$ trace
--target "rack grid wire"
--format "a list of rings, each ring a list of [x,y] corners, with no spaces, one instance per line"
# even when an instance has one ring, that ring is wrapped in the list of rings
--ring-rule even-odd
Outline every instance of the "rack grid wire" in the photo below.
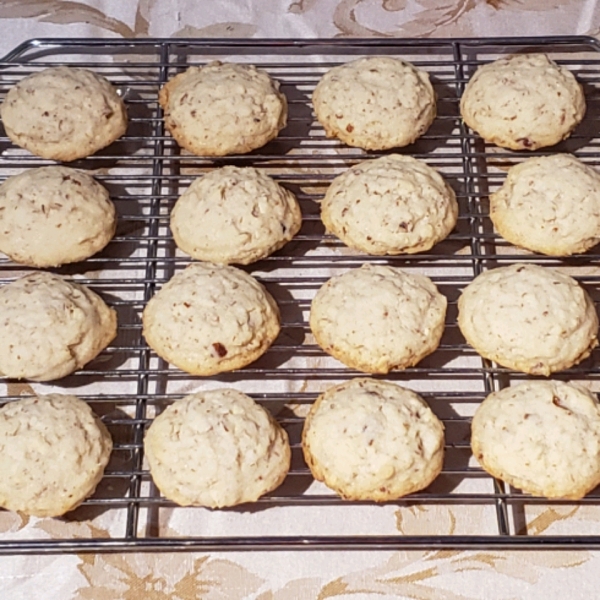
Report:
[[[489,392],[526,378],[479,357],[464,341],[456,326],[456,301],[465,285],[486,269],[522,260],[551,265],[572,275],[586,287],[596,303],[600,302],[600,255],[596,250],[561,260],[515,249],[495,235],[488,216],[487,196],[501,185],[509,166],[530,156],[569,151],[591,166],[600,166],[598,124],[600,117],[600,45],[588,37],[544,38],[401,40],[171,40],[43,39],[27,41],[0,60],[0,101],[15,82],[46,67],[65,64],[90,68],[114,82],[126,103],[131,123],[125,136],[98,154],[70,164],[89,171],[108,188],[120,214],[116,237],[103,252],[85,261],[53,270],[97,290],[118,313],[120,333],[111,346],[83,370],[49,385],[5,380],[0,403],[10,402],[29,392],[70,391],[87,400],[102,417],[116,442],[113,456],[97,492],[72,514],[77,520],[115,511],[120,529],[105,538],[91,534],[76,539],[1,535],[0,553],[68,552],[146,550],[528,548],[600,548],[600,536],[584,530],[562,535],[543,535],[527,530],[527,507],[560,505],[593,506],[600,512],[600,495],[596,491],[577,503],[529,497],[488,476],[474,461],[469,446],[469,421],[476,407]],[[300,436],[305,410],[328,385],[359,375],[323,353],[314,342],[308,326],[309,301],[327,278],[368,262],[389,264],[430,276],[449,300],[446,330],[439,349],[415,367],[382,377],[415,389],[425,397],[446,427],[446,459],[441,476],[426,490],[381,507],[369,502],[346,502],[313,480],[301,457]],[[277,341],[261,359],[243,370],[208,378],[193,377],[165,364],[147,347],[141,334],[141,312],[147,300],[190,260],[176,249],[167,224],[175,200],[196,176],[224,165],[259,166],[297,195],[303,212],[302,228],[294,240],[274,255],[245,269],[264,283],[280,305],[283,329]],[[321,75],[334,65],[371,54],[397,56],[429,72],[438,97],[438,116],[426,135],[400,152],[422,159],[440,171],[455,190],[461,211],[455,232],[427,253],[392,257],[373,257],[349,249],[325,232],[319,217],[319,202],[332,178],[358,162],[383,155],[348,147],[325,136],[312,111],[310,95]],[[178,508],[163,498],[152,484],[143,455],[143,433],[155,414],[185,393],[224,385],[237,386],[272,411],[289,433],[293,454],[291,472],[282,486],[250,507],[221,511]],[[289,103],[289,123],[276,140],[249,154],[215,158],[192,156],[182,151],[164,130],[157,92],[168,79],[192,65],[201,65],[213,60],[247,62],[264,69],[279,81]],[[527,154],[511,152],[486,144],[460,120],[459,101],[464,85],[477,66],[507,54],[538,50],[572,69],[584,87],[588,108],[585,119],[570,138],[553,148]],[[493,527],[474,535],[457,529],[451,534],[434,531],[430,522],[422,535],[404,535],[363,526],[380,510],[440,504],[468,510],[478,506],[493,512]],[[51,164],[14,146],[0,129],[0,182],[24,169]],[[583,363],[555,377],[582,381],[595,390],[599,390],[598,349]],[[167,524],[181,512],[192,510],[200,525],[195,535],[177,535]],[[346,525],[339,531],[309,528],[314,516],[330,512]],[[28,270],[1,257],[0,284],[10,282]],[[223,535],[218,514],[225,514],[235,527]],[[272,510],[282,511],[276,519],[264,517]]]

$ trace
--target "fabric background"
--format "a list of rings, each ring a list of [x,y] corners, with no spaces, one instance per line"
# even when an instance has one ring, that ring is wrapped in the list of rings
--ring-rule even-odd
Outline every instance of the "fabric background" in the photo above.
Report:
[[[134,600],[249,599],[260,600],[393,598],[427,600],[542,598],[593,598],[597,596],[596,574],[600,571],[600,552],[465,552],[432,550],[409,552],[305,552],[193,553],[17,556],[0,558],[0,598],[63,600]],[[600,7],[595,0],[471,0],[221,0],[217,2],[185,0],[89,0],[85,2],[50,0],[1,0],[0,5],[0,55],[32,37],[300,37],[394,37],[519,36],[579,34],[600,35]],[[532,521],[538,532],[564,533],[562,525],[568,519],[587,531],[600,523],[599,507],[556,507],[542,508]],[[395,516],[398,529],[406,533],[422,529],[424,522],[442,523],[451,534],[454,517],[448,509],[436,506],[400,511]],[[57,532],[51,520],[42,522],[43,533],[78,536],[106,535],[101,524],[73,523]],[[25,526],[19,516],[0,512],[0,532],[14,532]]]

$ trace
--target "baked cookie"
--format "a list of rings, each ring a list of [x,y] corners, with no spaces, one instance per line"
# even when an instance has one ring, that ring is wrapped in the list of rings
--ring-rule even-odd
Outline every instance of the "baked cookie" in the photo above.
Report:
[[[510,168],[503,186],[496,192],[490,195],[490,217],[498,233],[509,242],[532,251],[555,256],[565,256],[583,252],[600,242],[600,174],[570,154],[556,154],[543,157],[532,158]]]
[[[463,291],[458,302],[458,325],[467,342],[482,356],[509,368],[535,375],[545,375],[571,367],[586,358],[597,345],[598,319],[593,302],[585,290],[572,278],[553,269],[532,264],[518,263],[484,272],[475,278]]]
[[[227,166],[211,171],[194,181],[177,201],[172,211],[170,224],[176,244],[184,252],[196,259],[222,264],[248,264],[266,257],[285,245],[300,229],[302,216],[297,200],[291,192],[282,187],[260,169]]]
[[[222,508],[255,501],[281,484],[289,471],[291,454],[287,433],[264,408],[242,392],[232,389],[218,389],[189,395],[171,405],[154,419],[145,436],[144,447],[153,480],[164,496],[180,505]]]
[[[422,275],[412,274],[393,267],[366,264],[361,267],[331,278],[318,291],[311,304],[310,317],[310,327],[317,343],[326,352],[350,367],[368,373],[387,373],[392,369],[403,369],[415,365],[438,347],[443,333],[447,301],[430,279]]]
[[[159,101],[164,111],[165,126],[181,147],[197,155],[218,156],[248,152],[261,147],[278,135],[279,131],[285,127],[287,119],[287,100],[279,90],[279,83],[271,78],[266,72],[251,65],[215,62],[202,67],[191,67],[174,77],[160,90]]]
[[[391,255],[424,252],[446,237],[455,226],[458,214],[458,206],[454,192],[436,171],[423,162],[408,156],[393,154],[359,163],[334,179],[327,191],[321,206],[321,217],[327,229],[341,239],[346,245],[373,255]]]
[[[597,399],[588,391],[560,381],[528,381],[490,394],[478,408],[473,418],[471,442],[474,455],[483,468],[492,475],[528,493],[549,498],[580,499],[600,483],[600,410]]]
[[[127,126],[127,113],[123,102],[112,85],[104,77],[86,69],[61,66],[49,68],[26,77],[10,89],[0,108],[0,114],[7,134],[13,143],[43,158],[64,161],[71,161],[89,156],[109,145],[125,133]]]
[[[106,189],[84,172],[61,166],[51,166],[27,170],[20,174],[9,178],[0,186],[0,250],[9,256],[15,262],[35,267],[53,267],[86,259],[104,248],[115,234],[116,218],[115,208]]]
[[[10,378],[44,381],[59,379],[81,368],[99,354],[115,338],[117,330],[117,320],[115,311],[107,306],[99,296],[83,285],[72,283],[57,275],[46,272],[34,272],[0,288],[0,373]]]
[[[437,477],[442,468],[444,452],[444,427],[423,399],[413,391],[394,384],[367,378],[357,378],[328,389],[318,397],[305,421],[302,437],[302,447],[305,460],[316,480],[323,482],[345,499],[357,500],[390,501],[425,488]]]
[[[72,395],[51,394],[44,396],[24,398],[5,404],[0,411],[0,507],[40,517],[53,517],[62,515],[74,509],[93,493],[103,474],[112,450],[112,440],[105,426],[85,402]]]
[[[515,150],[532,150],[553,145],[568,137],[584,117],[586,106],[583,89],[569,70],[559,65],[543,54],[521,54],[504,57],[479,67],[466,86],[460,102],[461,114],[465,123],[487,141],[503,147]]]
[[[402,60],[392,57],[376,56],[362,58],[334,67],[324,74],[314,90],[312,100],[317,118],[324,128],[327,137],[336,137],[346,144],[369,150],[380,150],[409,145],[426,132],[436,116],[436,96],[427,73]]]
[[[280,331],[279,311],[276,303],[266,289],[251,276],[237,268],[207,263],[191,263],[186,269],[177,273],[150,299],[143,312],[143,334],[149,346],[163,359],[189,373],[197,375],[211,375],[244,367],[259,358],[270,347]]]

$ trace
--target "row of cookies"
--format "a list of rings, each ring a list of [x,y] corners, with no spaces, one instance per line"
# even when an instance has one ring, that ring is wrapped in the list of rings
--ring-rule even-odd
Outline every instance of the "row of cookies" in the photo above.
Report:
[[[371,255],[394,255],[425,252],[448,236],[458,222],[459,210],[454,191],[437,171],[424,162],[408,156],[392,154],[361,162],[335,178],[327,189],[321,204],[321,217],[327,229],[350,247]],[[553,256],[566,256],[587,251],[600,241],[600,173],[571,154],[555,154],[530,158],[509,168],[506,178],[500,188],[489,195],[490,218],[500,236],[511,243],[531,251]]]
[[[313,476],[347,500],[391,501],[426,488],[441,474],[444,458],[444,426],[421,396],[399,385],[369,378],[357,378],[329,388],[313,403],[302,430],[302,451]],[[266,410],[247,395],[231,388],[194,393],[174,402],[152,421],[143,440],[151,477],[163,495],[179,505],[221,508],[251,502],[276,489],[287,477],[292,457],[288,434]],[[559,381],[529,381],[491,394],[480,404],[472,420],[471,445],[475,458],[488,473],[525,492],[549,498],[580,499],[600,484],[600,406],[596,397],[585,389]],[[0,507],[38,516],[59,516],[73,509],[93,493],[109,461],[112,448],[110,433],[87,404],[74,396],[54,394],[17,400],[0,408]]]
[[[392,255],[425,252],[447,237],[457,224],[458,208],[455,193],[438,172],[424,162],[408,156],[393,154],[361,162],[336,177],[328,188],[321,203],[321,217],[327,229],[350,247],[371,255]],[[276,182],[261,169],[227,166],[213,170],[194,180],[178,199],[170,214],[170,225],[176,245],[192,258],[224,264],[248,264],[264,258],[281,248],[297,234],[302,222],[302,213],[294,194]],[[9,178],[0,185],[0,249],[17,263],[35,267],[54,267],[83,260],[102,250],[113,237],[117,224],[116,210],[106,189],[85,172],[62,166],[49,166],[27,170]],[[490,219],[502,237],[518,246],[548,255],[565,256],[586,251],[600,241],[600,173],[568,153],[532,158],[510,168],[502,187],[490,195]]]
[[[243,393],[231,388],[192,395],[177,401],[154,419],[145,436],[144,447],[154,481],[169,498],[181,504],[221,507],[254,501],[280,484],[289,471],[291,452],[287,434],[267,411]],[[0,465],[3,475],[0,481],[0,507],[37,516],[59,516],[75,508],[95,491],[109,462],[113,444],[109,432],[87,403],[72,395],[52,394],[25,398],[8,403],[0,409]]]
[[[458,301],[458,325],[467,342],[482,356],[503,366],[530,374],[545,375],[568,368],[584,360],[598,344],[598,316],[593,302],[588,293],[571,277],[554,269],[527,263],[517,263],[483,272],[465,287]],[[351,368],[370,373],[383,373],[413,366],[438,348],[444,331],[447,299],[429,278],[388,266],[367,264],[329,279],[317,292],[311,304],[310,326],[317,342],[324,350]]]
[[[165,126],[181,147],[197,155],[218,156],[247,152],[261,147],[276,136],[287,124],[287,101],[277,81],[252,65],[216,62],[200,67],[191,67],[169,80],[160,90],[159,101],[164,111]],[[571,72],[542,54],[521,54],[505,57],[480,67],[466,85],[460,104],[463,120],[485,139],[509,148],[531,150],[555,144],[568,136],[584,116],[586,107],[583,90]],[[319,81],[312,96],[316,116],[328,136],[338,138],[349,145],[371,150],[382,150],[410,145],[429,128],[436,115],[436,96],[428,74],[410,63],[394,57],[375,56],[361,58],[329,69]],[[127,113],[123,102],[106,78],[86,69],[62,66],[45,69],[24,78],[9,91],[0,109],[0,115],[9,138],[16,144],[41,157],[65,161],[86,157],[107,146],[124,134],[127,127]]]
[[[566,369],[584,360],[598,344],[598,316],[590,295],[571,277],[557,270],[528,263],[518,263],[483,272],[464,288],[458,302],[458,325],[468,343],[482,356],[510,369],[543,376]],[[280,313],[276,301],[254,277],[235,267],[195,261],[174,275],[147,303],[142,313],[143,335],[151,348],[163,359],[190,374],[208,376],[245,367],[265,353],[280,333]],[[385,373],[414,366],[438,348],[445,328],[447,300],[428,277],[389,266],[367,264],[328,279],[319,289],[311,303],[309,325],[316,341],[325,352],[354,369],[369,373]],[[117,336],[117,313],[90,289],[48,272],[34,272],[0,288],[0,370],[6,377],[42,381],[56,380],[78,370],[98,355]]]
[[[389,501],[423,489],[433,482],[442,470],[444,454],[444,427],[421,396],[410,390],[388,382],[365,378],[357,378],[328,389],[316,399],[306,419],[302,435],[302,447],[305,459],[315,479],[321,481],[345,498],[355,500]],[[529,381],[489,394],[478,407],[471,422],[471,445],[474,457],[488,473],[527,493],[548,498],[580,499],[600,484],[600,405],[597,398],[585,388],[559,381]]]
[[[443,426],[421,397],[409,390],[393,384],[369,379],[356,379],[328,390],[317,399],[305,423],[302,444],[306,461],[314,475],[345,498],[382,501],[392,500],[427,487],[442,470],[444,441]],[[218,389],[189,395],[170,405],[151,422],[144,439],[144,447],[152,479],[165,497],[179,504],[220,508],[255,501],[281,484],[290,470],[291,450],[287,433],[264,408],[242,392],[232,389]],[[59,516],[75,508],[94,491],[109,460],[112,444],[109,433],[87,404],[73,396],[53,394],[14,401],[0,409],[0,466],[4,475],[0,483],[0,506],[38,516]]]

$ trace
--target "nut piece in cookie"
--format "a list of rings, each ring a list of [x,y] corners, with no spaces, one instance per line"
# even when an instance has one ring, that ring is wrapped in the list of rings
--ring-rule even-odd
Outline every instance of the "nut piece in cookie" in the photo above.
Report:
[[[368,373],[386,373],[393,369],[402,369],[413,366],[436,349],[440,342],[444,329],[447,300],[428,277],[406,272],[398,268],[366,264],[361,267],[331,278],[318,291],[311,304],[310,327],[316,341],[323,350],[350,367]]]
[[[487,141],[503,147],[515,150],[532,150],[553,145],[568,137],[584,117],[586,106],[583,90],[572,73],[543,54],[519,54],[501,58],[493,62],[480,66],[466,85],[460,104],[461,114],[466,124]]]
[[[498,233],[509,242],[532,251],[554,256],[565,256],[583,252],[600,242],[600,175],[596,170],[569,154],[557,154],[532,158],[510,168],[503,186],[490,196],[490,217]]]
[[[456,224],[458,213],[458,206],[454,192],[439,173],[422,161],[406,156],[392,154],[379,158],[361,162],[335,178],[326,193],[321,206],[321,217],[326,227],[347,245],[373,255],[391,255],[424,252],[448,236]]]
[[[545,375],[571,367],[589,356],[593,348],[597,346],[598,318],[593,302],[585,290],[572,278],[554,269],[526,263],[518,263],[483,272],[464,289],[458,301],[458,325],[467,342],[482,356],[509,368],[535,375]]]
[[[127,116],[125,106],[115,89],[104,77],[86,69],[62,66],[49,68],[26,77],[10,89],[0,108],[0,113],[7,135],[17,145],[40,157],[63,161],[71,161],[89,156],[109,145],[125,133],[127,126]]]
[[[74,509],[93,493],[103,474],[112,450],[112,442],[109,432],[87,403],[72,395],[51,394],[44,396],[24,398],[5,404],[0,411],[0,507],[40,517],[51,517],[60,516]]]
[[[45,272],[34,272],[0,288],[0,373],[7,377],[37,381],[48,381],[64,377],[81,368],[97,356],[115,338],[117,331],[117,319],[115,310],[108,307],[100,297],[85,286],[67,281],[58,275]]]
[[[143,312],[143,334],[150,347],[163,359],[189,373],[199,375],[211,375],[244,367],[257,359],[267,351],[279,333],[280,327],[279,310],[273,298],[259,282],[243,271],[233,267],[195,261],[176,274],[150,299]]]
[[[218,156],[247,152],[263,146],[278,135],[279,131],[285,127],[287,120],[287,100],[279,90],[279,82],[271,78],[266,72],[251,65],[215,62],[202,67],[191,67],[174,77],[160,90],[159,101],[164,111],[165,126],[181,147],[197,155]]]
[[[116,212],[107,190],[90,176],[82,171],[60,166],[50,166],[28,170],[9,178],[0,185],[0,250],[9,256],[15,262],[34,267],[54,267],[83,260],[102,250],[113,237],[116,227]]]
[[[302,437],[302,446],[305,459],[315,479],[323,482],[345,499],[356,500],[390,501],[423,489],[437,477],[442,468],[444,452],[444,427],[423,399],[412,391],[394,384],[367,378],[357,378],[328,389],[316,400],[305,422]]]
[[[324,74],[313,92],[312,100],[317,118],[324,128],[327,137],[336,137],[348,145],[370,150],[380,150],[409,145],[426,132],[436,116],[436,96],[427,73],[402,60],[393,57],[375,56],[362,58],[334,67]]]
[[[587,390],[559,381],[537,381],[533,380],[500,390],[489,395],[478,408],[473,418],[471,443],[474,455],[483,468],[492,475],[530,494],[549,498],[580,499],[600,483],[600,409],[596,397]]]
[[[144,447],[153,480],[164,496],[180,505],[222,508],[255,501],[281,484],[289,471],[291,454],[287,433],[264,408],[242,392],[232,389],[218,389],[189,395],[172,404],[153,421],[145,436]]]
[[[285,245],[300,229],[302,217],[299,205],[294,195],[276,182],[260,169],[228,166],[213,170],[195,180],[177,201],[171,213],[170,225],[177,246],[195,259],[222,264],[248,264],[266,257]]]

